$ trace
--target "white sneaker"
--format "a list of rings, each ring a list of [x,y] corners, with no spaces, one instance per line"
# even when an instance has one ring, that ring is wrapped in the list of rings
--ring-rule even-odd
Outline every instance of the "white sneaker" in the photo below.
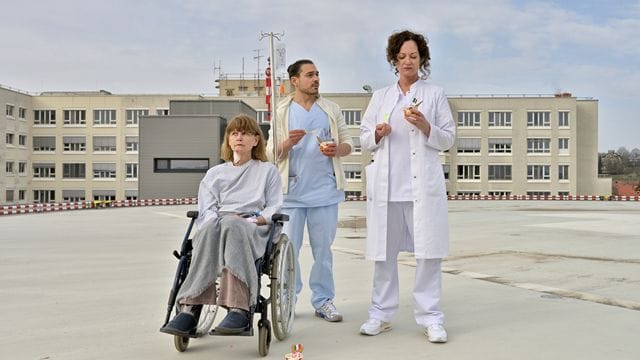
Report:
[[[318,317],[330,322],[339,322],[343,320],[342,316],[337,310],[332,301],[326,301],[320,308],[316,309],[315,314]]]
[[[433,343],[447,343],[447,333],[442,324],[433,324],[425,327],[425,333],[427,336],[429,341]]]
[[[374,336],[379,334],[382,332],[388,331],[392,329],[391,323],[385,322],[377,319],[369,318],[360,328],[360,333],[364,335]]]

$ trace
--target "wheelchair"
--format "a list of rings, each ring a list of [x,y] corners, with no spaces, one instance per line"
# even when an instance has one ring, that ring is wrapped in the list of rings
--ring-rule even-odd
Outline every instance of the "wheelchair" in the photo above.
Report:
[[[272,224],[264,256],[256,260],[255,264],[258,276],[258,297],[256,305],[250,307],[250,315],[251,327],[250,331],[234,336],[253,336],[253,316],[257,313],[261,315],[258,321],[258,348],[260,356],[267,356],[270,347],[272,326],[275,337],[279,340],[285,340],[289,335],[292,328],[294,315],[296,276],[295,262],[292,244],[285,234],[281,234],[283,222],[288,220],[288,216],[284,214],[274,214],[272,218]],[[192,239],[188,237],[198,216],[198,211],[187,211],[187,217],[191,219],[182,243],[180,252],[174,249],[173,254],[178,260],[178,264],[173,283],[169,296],[166,315],[163,327],[169,322],[173,311],[176,315],[180,310],[180,305],[176,303],[177,294],[189,271],[192,254]],[[182,352],[187,350],[191,338],[198,338],[207,335],[223,335],[210,330],[215,320],[219,308],[218,305],[208,305],[204,304],[196,319],[198,324],[194,335],[189,337],[174,335],[174,345],[177,351]],[[265,298],[260,292],[263,274],[268,277],[269,297]],[[271,322],[267,317],[271,306]]]

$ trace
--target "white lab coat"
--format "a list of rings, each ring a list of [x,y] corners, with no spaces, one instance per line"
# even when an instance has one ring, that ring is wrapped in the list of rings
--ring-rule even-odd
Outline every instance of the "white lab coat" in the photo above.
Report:
[[[423,259],[443,258],[449,254],[449,241],[448,212],[445,181],[439,153],[453,146],[455,139],[455,125],[444,89],[419,79],[413,86],[415,90],[414,98],[424,101],[418,108],[432,126],[429,138],[413,125],[408,139],[410,147],[411,180],[413,199],[413,244],[403,246],[402,251],[413,251],[416,258]],[[362,120],[360,140],[363,148],[374,152],[374,162],[366,167],[367,223],[366,259],[386,262],[387,216],[390,153],[386,136],[377,145],[375,141],[375,125],[389,120],[391,112],[398,103],[400,93],[396,83],[374,93]],[[404,161],[394,157],[393,161]],[[395,242],[403,239],[390,239]]]

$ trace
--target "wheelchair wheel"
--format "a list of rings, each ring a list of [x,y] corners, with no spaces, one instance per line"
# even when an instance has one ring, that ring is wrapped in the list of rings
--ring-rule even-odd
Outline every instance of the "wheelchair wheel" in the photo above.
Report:
[[[196,336],[200,337],[208,333],[215,320],[218,310],[218,305],[204,305],[200,315],[196,331]]]
[[[176,335],[174,335],[174,345],[177,351],[180,352],[184,352],[188,348],[189,342],[189,338]]]
[[[265,319],[261,319],[258,323],[259,333],[259,354],[264,357],[268,355],[271,339],[271,328],[269,320]]]
[[[291,331],[293,323],[295,302],[295,290],[296,282],[295,263],[293,247],[286,235],[282,234],[275,248],[271,278],[271,311],[274,334],[278,340],[283,340],[287,338]]]

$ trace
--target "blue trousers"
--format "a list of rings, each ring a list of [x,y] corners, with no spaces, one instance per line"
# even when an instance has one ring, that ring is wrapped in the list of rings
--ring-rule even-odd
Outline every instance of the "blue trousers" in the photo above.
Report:
[[[289,221],[284,223],[284,231],[292,242],[296,260],[297,279],[296,284],[296,295],[301,292],[303,285],[299,262],[299,255],[304,236],[304,228],[306,223],[309,239],[314,260],[309,277],[309,286],[312,292],[311,302],[314,308],[318,309],[325,301],[334,299],[335,293],[332,265],[332,257],[331,246],[335,238],[338,216],[338,204],[326,206],[303,208],[283,208],[282,213],[289,215]]]

